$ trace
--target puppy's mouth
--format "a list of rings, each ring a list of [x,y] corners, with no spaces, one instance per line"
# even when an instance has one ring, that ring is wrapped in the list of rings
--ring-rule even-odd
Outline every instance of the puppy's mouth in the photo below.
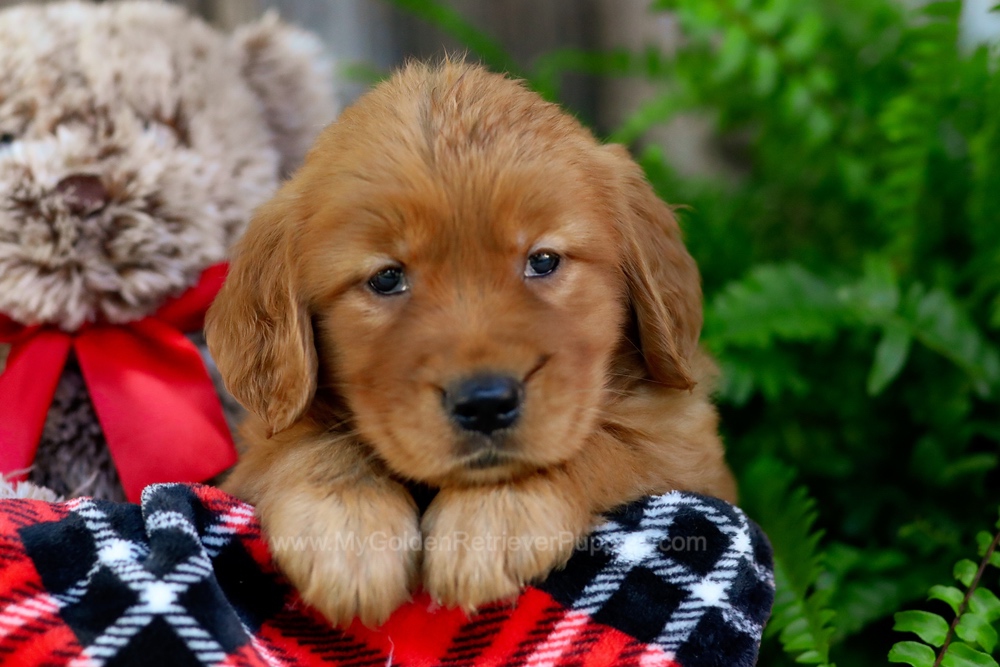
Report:
[[[515,458],[509,454],[495,449],[489,449],[462,460],[462,462],[465,467],[472,470],[484,470],[504,466],[514,462]]]
[[[497,481],[511,479],[534,469],[538,466],[518,450],[516,442],[511,440],[511,435],[507,433],[496,433],[491,436],[468,438],[463,444],[464,453],[456,458],[452,474],[467,481]]]

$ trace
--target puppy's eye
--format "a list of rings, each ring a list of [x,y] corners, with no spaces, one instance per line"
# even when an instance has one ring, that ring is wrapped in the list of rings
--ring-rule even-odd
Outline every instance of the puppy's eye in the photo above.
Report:
[[[560,256],[552,252],[545,251],[532,254],[528,259],[524,273],[525,277],[539,277],[548,275],[554,272],[560,263]]]
[[[399,294],[407,290],[409,286],[402,268],[400,267],[389,267],[378,272],[368,280],[368,284],[370,288],[378,294],[387,295]]]
[[[15,137],[13,133],[5,132],[0,134],[0,145],[8,145],[14,143]]]

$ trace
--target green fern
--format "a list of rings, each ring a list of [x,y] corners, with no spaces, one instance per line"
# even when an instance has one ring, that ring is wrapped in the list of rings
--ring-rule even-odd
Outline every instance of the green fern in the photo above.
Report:
[[[998,667],[998,663],[991,656],[997,647],[998,639],[997,627],[1000,620],[1000,601],[994,592],[983,586],[983,576],[988,567],[1000,568],[1000,532],[992,536],[984,531],[978,535],[980,563],[965,559],[955,564],[954,577],[966,590],[951,586],[933,586],[927,599],[943,601],[950,606],[955,615],[950,624],[939,614],[919,610],[903,611],[895,614],[895,630],[915,633],[923,642],[901,641],[895,644],[889,654],[889,662],[909,664],[914,667]],[[1000,520],[995,527],[1000,530]]]
[[[909,33],[902,56],[907,65],[911,85],[887,103],[878,120],[880,128],[888,145],[882,156],[884,173],[881,187],[877,190],[877,214],[892,234],[891,252],[900,261],[911,262],[920,216],[920,206],[927,187],[935,185],[929,182],[929,163],[941,144],[942,107],[947,107],[956,69],[958,31],[957,24],[962,2],[958,0],[947,0],[928,4],[922,11],[924,23]]]
[[[977,328],[960,304],[942,289],[929,289],[916,282],[903,294],[890,264],[872,257],[859,280],[847,283],[823,278],[794,263],[756,266],[746,278],[726,285],[706,306],[704,343],[717,354],[726,371],[720,396],[742,405],[753,391],[760,388],[768,398],[777,399],[785,389],[795,391],[799,377],[780,352],[782,345],[799,342],[824,343],[848,329],[875,329],[879,334],[866,387],[872,396],[881,393],[904,368],[913,340],[950,361],[965,372],[977,393],[989,397],[1000,385],[1000,353]]]
[[[772,616],[767,629],[768,636],[778,635],[786,652],[797,657],[797,662],[833,666],[829,658],[833,629],[830,624],[836,614],[827,607],[830,591],[816,588],[823,571],[823,557],[818,547],[823,532],[812,530],[817,517],[815,502],[804,487],[794,487],[794,471],[776,459],[762,458],[744,475],[741,486],[744,507],[761,525],[770,537],[773,545],[776,592]]]

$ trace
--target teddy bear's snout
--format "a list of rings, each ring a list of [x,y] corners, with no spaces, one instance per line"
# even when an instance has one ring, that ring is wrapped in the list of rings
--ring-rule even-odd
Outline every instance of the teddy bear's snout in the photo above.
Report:
[[[62,178],[54,189],[62,198],[73,213],[84,214],[98,210],[107,204],[109,195],[108,191],[99,176],[87,174],[75,174]]]

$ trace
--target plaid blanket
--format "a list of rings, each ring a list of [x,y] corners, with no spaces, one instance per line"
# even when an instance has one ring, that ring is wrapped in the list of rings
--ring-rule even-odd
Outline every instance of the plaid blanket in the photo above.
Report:
[[[274,570],[251,507],[211,487],[174,484],[147,487],[140,505],[81,499],[58,503],[21,499],[0,500],[0,663],[7,665],[236,665],[536,665],[656,665],[677,667],[753,665],[773,597],[770,547],[759,529],[737,509],[721,501],[692,494],[675,493],[649,498],[614,513],[579,549],[566,568],[524,592],[515,604],[496,604],[469,618],[460,611],[436,608],[421,594],[375,630],[356,623],[345,630],[332,629]]]

